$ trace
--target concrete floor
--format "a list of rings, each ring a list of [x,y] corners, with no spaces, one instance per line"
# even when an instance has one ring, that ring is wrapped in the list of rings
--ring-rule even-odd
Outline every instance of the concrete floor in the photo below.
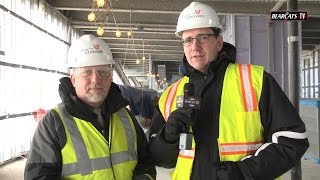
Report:
[[[22,158],[22,159],[8,163],[8,164],[1,166],[0,167],[0,180],[22,180],[24,179],[23,174],[26,161],[26,158]]]
[[[317,164],[312,161],[303,159],[301,160],[302,172],[302,180],[320,180],[320,164]],[[157,167],[157,179],[160,180],[170,180],[170,178],[169,174],[172,170],[173,169],[168,170],[163,168]],[[291,170],[290,170],[282,176],[282,180],[291,180]]]
[[[24,167],[26,162],[26,158],[23,158],[23,159],[16,161],[13,162],[0,167],[0,180],[23,180],[23,175]],[[302,180],[320,180],[320,165],[313,162],[309,160],[302,159],[301,163],[302,167]],[[158,167],[157,166],[157,171],[158,175],[157,176],[157,180],[168,180],[170,179],[169,172],[173,170],[171,169],[166,169]],[[287,173],[282,176],[282,180],[291,180],[291,171],[288,171]]]

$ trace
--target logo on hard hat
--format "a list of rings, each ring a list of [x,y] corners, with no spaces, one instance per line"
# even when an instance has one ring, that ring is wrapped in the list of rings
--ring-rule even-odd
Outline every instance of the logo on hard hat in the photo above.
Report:
[[[81,51],[85,54],[90,54],[99,53],[103,53],[103,50],[100,49],[100,44],[93,44],[93,48],[90,48],[84,49]]]
[[[202,9],[197,9],[193,12],[195,13],[192,13],[185,15],[185,19],[190,20],[188,19],[199,18],[204,18],[204,14],[202,14]]]
[[[195,9],[195,14],[199,14],[203,11],[201,9],[197,9],[196,11]]]
[[[93,46],[95,49],[99,49],[100,48],[100,44],[93,44]]]

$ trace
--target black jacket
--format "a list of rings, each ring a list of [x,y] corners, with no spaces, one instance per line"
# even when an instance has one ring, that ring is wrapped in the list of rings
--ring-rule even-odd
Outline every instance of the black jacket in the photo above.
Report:
[[[64,127],[58,114],[54,110],[50,110],[41,120],[35,132],[25,169],[25,180],[34,179],[41,179],[45,180],[54,179],[61,179],[62,161],[61,150],[64,146],[66,142],[66,135]],[[65,77],[60,79],[59,92],[63,104],[64,104],[67,111],[70,115],[88,121],[108,139],[109,121],[110,115],[116,112],[120,109],[128,105],[128,102],[122,98],[119,88],[113,83],[112,83],[107,97],[104,103],[103,112],[106,123],[104,128],[99,124],[97,119],[97,115],[93,113],[92,108],[84,103],[77,97],[69,77]],[[156,176],[156,170],[153,161],[150,156],[147,139],[146,138],[144,132],[132,114],[128,111],[132,118],[137,132],[138,162],[134,172],[134,177],[145,174],[149,174],[154,180]]]
[[[268,147],[263,150],[256,156],[237,162],[237,164],[246,180],[247,179],[265,180],[274,179],[287,171],[291,168],[298,162],[309,146],[307,139],[297,139],[282,137],[277,138],[279,143],[272,143],[272,139],[274,133],[281,131],[289,131],[302,133],[306,132],[305,126],[295,109],[275,80],[270,74],[264,71],[263,78],[263,83],[259,106],[261,117],[261,122],[264,128],[264,137],[265,143],[271,143]],[[184,63],[186,67],[186,72],[184,75],[190,77],[190,82],[194,84],[196,94],[201,96],[201,108],[196,114],[196,123],[193,127],[194,137],[196,144],[195,156],[191,178],[199,180],[208,179],[212,180],[216,173],[216,165],[219,161],[219,157],[217,141],[219,134],[219,119],[221,98],[224,75],[227,67],[229,63],[234,63],[236,51],[234,46],[225,42],[223,48],[215,61],[211,62],[208,74],[204,74],[191,67],[184,57]],[[150,146],[153,158],[154,158],[156,165],[169,168],[175,167],[178,153],[178,142],[174,144],[167,143],[164,139],[162,130],[165,124],[165,121],[157,106],[154,114],[150,131]]]

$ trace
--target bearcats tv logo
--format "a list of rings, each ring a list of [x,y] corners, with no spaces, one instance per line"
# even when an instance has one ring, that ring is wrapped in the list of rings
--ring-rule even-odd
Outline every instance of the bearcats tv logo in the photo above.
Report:
[[[308,19],[308,17],[307,12],[297,11],[292,12],[288,11],[273,11],[272,13],[271,11],[270,17],[271,15],[270,19],[273,20],[290,20],[307,21]]]

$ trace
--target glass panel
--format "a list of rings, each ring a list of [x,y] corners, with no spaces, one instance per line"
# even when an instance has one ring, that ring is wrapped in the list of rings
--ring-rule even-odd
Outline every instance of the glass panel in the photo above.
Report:
[[[52,72],[46,72],[34,70],[4,66],[0,65],[0,95],[2,103],[0,103],[0,115],[17,114],[35,111],[39,108],[43,108],[47,110],[52,108],[61,101],[59,97],[58,90],[59,80],[63,75],[54,72],[55,70],[67,72],[65,64],[67,63],[67,52],[69,47],[66,43],[51,36],[41,31],[20,19],[0,9],[0,51],[5,52],[5,56],[0,55],[0,61],[21,65],[26,65],[34,67],[40,67],[52,70]],[[0,164],[7,160],[15,157],[28,150],[34,130],[37,124],[32,115],[23,117],[11,118],[0,120]],[[47,5],[41,1],[31,0],[0,0],[2,5],[34,23],[49,32],[54,34],[64,40],[69,40],[68,25],[68,20],[55,13],[51,14],[53,11],[45,7]],[[70,29],[73,39],[79,37],[79,32]],[[7,137],[11,137],[9,142]]]
[[[305,86],[309,86],[309,71],[305,70]]]
[[[301,82],[301,87],[304,87],[305,85],[305,78],[304,80],[305,76],[305,73],[304,75],[305,71],[303,70],[302,69],[301,75],[300,79],[301,78],[300,84]]]
[[[310,97],[308,98],[314,98],[314,87],[312,85],[310,88]]]
[[[310,84],[309,82],[310,86],[312,86],[314,85],[314,78],[313,69],[310,69]]]

